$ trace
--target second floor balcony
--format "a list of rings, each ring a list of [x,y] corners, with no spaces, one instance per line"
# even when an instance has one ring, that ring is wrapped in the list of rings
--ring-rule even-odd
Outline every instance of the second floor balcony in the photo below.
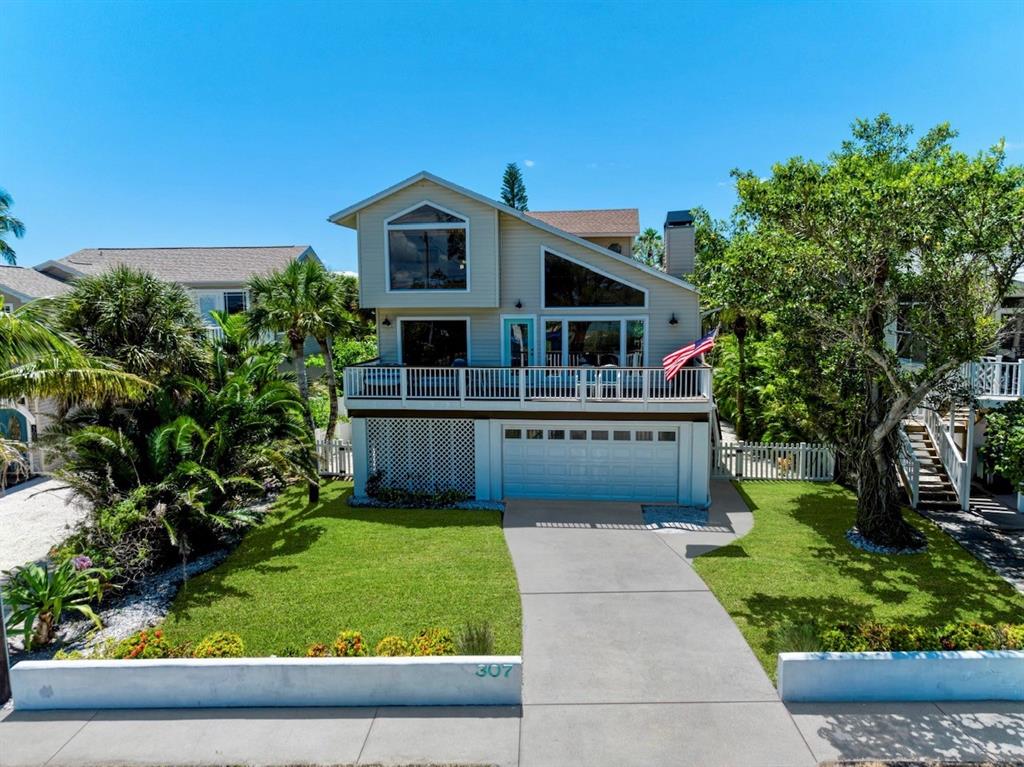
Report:
[[[669,381],[662,368],[640,367],[541,366],[535,367],[411,367],[370,364],[347,368],[344,373],[345,398],[350,409],[407,407],[415,409],[561,410],[630,411],[707,411],[711,402],[711,367],[685,368]]]

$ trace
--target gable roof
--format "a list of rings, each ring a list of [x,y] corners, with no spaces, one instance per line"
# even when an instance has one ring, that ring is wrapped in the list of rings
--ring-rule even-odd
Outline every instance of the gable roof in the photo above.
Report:
[[[2,265],[0,269],[0,290],[25,301],[37,298],[57,296],[70,290],[70,285],[33,269],[25,267]]]
[[[698,292],[693,284],[626,256],[609,250],[571,233],[509,206],[425,171],[422,171],[363,200],[345,208],[328,217],[329,222],[355,229],[356,222],[355,214],[362,209],[420,181],[426,180],[494,208],[499,211],[542,230],[568,240],[587,249],[623,263],[690,291]]]
[[[304,258],[308,255],[316,256],[310,246],[295,245],[291,246],[138,248],[96,248],[82,249],[63,258],[47,262],[36,267],[40,272],[59,271],[72,277],[97,275],[113,267],[123,265],[145,270],[163,280],[187,284],[244,283],[254,276],[282,268],[293,260]]]
[[[528,211],[526,215],[540,220],[550,225],[581,237],[596,236],[635,236],[639,234],[639,211],[635,208],[605,209],[546,211]]]

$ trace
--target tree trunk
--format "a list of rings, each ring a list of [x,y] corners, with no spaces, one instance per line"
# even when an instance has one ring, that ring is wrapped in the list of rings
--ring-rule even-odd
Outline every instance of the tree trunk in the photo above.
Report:
[[[334,439],[338,417],[338,401],[337,378],[334,366],[331,338],[318,339],[325,363],[325,375],[329,396],[329,417],[326,431],[327,439]]]
[[[900,446],[896,435],[892,432],[879,443],[870,438],[858,456],[857,469],[857,527],[860,533],[871,542],[883,546],[901,548],[913,548],[921,546],[924,542],[923,536],[904,519],[896,466]]]
[[[737,378],[736,401],[737,415],[736,432],[739,440],[746,440],[748,436],[745,399],[746,387],[746,361],[745,340],[747,336],[748,328],[746,317],[740,314],[733,324],[733,331],[737,341]]]
[[[293,353],[293,358],[297,379],[297,383],[304,406],[305,417],[311,438],[315,439],[315,425],[313,421],[309,403],[309,390],[304,351],[305,338],[299,340],[294,337],[290,339]],[[308,485],[308,503],[313,504],[319,501],[320,486],[318,481],[310,481]]]

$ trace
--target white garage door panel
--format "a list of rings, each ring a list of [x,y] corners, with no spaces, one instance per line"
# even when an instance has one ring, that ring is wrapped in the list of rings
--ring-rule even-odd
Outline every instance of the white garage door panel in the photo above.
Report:
[[[578,424],[546,424],[541,430],[534,426],[506,426],[502,431],[503,491],[506,497],[559,498],[674,501],[677,497],[679,465],[679,442],[677,428],[627,427],[620,424],[589,424],[585,426]],[[583,436],[583,439],[569,439],[570,435]],[[617,431],[621,439],[613,438]]]

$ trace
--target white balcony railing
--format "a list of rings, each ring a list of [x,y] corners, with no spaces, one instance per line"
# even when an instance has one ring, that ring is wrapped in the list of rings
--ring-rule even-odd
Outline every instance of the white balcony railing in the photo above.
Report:
[[[1017,361],[1004,361],[997,359],[985,359],[964,365],[963,375],[970,383],[975,396],[981,399],[1015,399],[1024,396],[1024,376],[1021,371],[1024,366],[1024,359]]]
[[[351,400],[396,400],[404,402],[428,400],[472,401],[653,402],[690,402],[709,401],[711,392],[711,369],[706,367],[682,369],[672,380],[667,380],[662,368],[529,367],[517,368],[468,367],[464,368],[359,366],[346,368],[344,375],[346,397]]]

